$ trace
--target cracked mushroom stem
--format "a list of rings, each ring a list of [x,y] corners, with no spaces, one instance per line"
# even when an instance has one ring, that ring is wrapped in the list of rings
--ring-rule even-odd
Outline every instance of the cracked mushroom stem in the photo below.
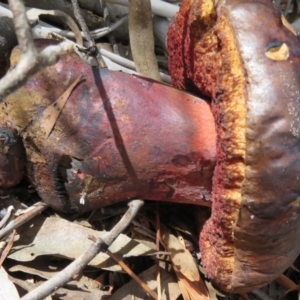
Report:
[[[184,0],[175,21],[171,24],[168,34],[169,68],[174,85],[182,89],[193,90],[212,98],[212,109],[216,123],[218,158],[214,174],[212,192],[212,214],[200,233],[200,245],[203,264],[208,277],[226,291],[239,293],[253,290],[267,284],[277,277],[291,265],[300,251],[300,244],[296,242],[299,238],[300,226],[300,95],[300,42],[294,31],[284,18],[279,10],[268,0],[228,0],[215,3],[209,0]]]
[[[114,203],[134,198],[210,206],[212,180],[216,159],[216,130],[210,104],[196,97],[150,79],[104,69],[91,68],[75,55],[64,56],[56,65],[46,68],[33,77],[20,89],[6,98],[7,111],[10,117],[19,128],[26,128],[20,133],[26,137],[24,141],[27,157],[27,174],[34,184],[43,201],[57,210],[70,211],[88,211]],[[63,94],[74,80],[83,73],[85,79],[74,88],[58,118],[53,129],[48,137],[43,133],[41,123],[45,118],[28,125],[28,120],[33,119]],[[11,56],[12,66],[18,62],[19,49],[15,48]],[[43,48],[54,41],[36,41],[37,49]],[[22,105],[17,105],[22,99]]]

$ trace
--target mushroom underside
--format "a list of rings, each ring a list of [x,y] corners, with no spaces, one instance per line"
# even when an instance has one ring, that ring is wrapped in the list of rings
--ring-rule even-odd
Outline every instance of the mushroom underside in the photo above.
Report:
[[[184,0],[175,21],[170,27],[168,35],[169,67],[174,85],[211,98],[217,133],[217,159],[212,188],[212,214],[200,234],[200,245],[203,263],[208,276],[224,290],[231,292],[245,292],[264,285],[274,279],[290,265],[299,253],[300,245],[294,242],[299,238],[300,160],[300,136],[298,131],[300,106],[299,95],[300,70],[299,65],[299,40],[291,30],[284,18],[271,2],[263,0],[247,1],[232,0],[215,3],[211,1]]]

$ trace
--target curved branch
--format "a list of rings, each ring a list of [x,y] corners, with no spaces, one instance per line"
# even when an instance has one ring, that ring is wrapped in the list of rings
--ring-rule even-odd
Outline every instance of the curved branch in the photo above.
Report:
[[[36,300],[43,299],[49,295],[57,289],[65,284],[69,281],[73,279],[80,274],[85,267],[98,253],[103,251],[107,251],[108,248],[119,235],[122,231],[123,232],[135,217],[142,206],[144,202],[141,200],[132,200],[129,204],[129,208],[121,219],[110,232],[106,233],[102,238],[98,238],[92,246],[84,253],[80,256],[62,271],[41,285],[37,288],[20,299],[25,300]]]

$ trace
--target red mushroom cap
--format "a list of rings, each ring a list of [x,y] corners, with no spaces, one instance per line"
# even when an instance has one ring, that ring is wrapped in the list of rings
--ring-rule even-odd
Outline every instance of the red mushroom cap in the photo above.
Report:
[[[200,244],[203,262],[208,277],[221,286],[224,290],[232,292],[245,292],[264,285],[280,275],[294,260],[300,251],[300,95],[300,44],[298,38],[290,28],[280,12],[267,0],[228,0],[215,3],[211,1],[184,0],[175,21],[170,27],[168,41],[170,60],[169,66],[174,85],[186,89],[198,88],[198,93],[210,96],[217,129],[217,162],[213,182],[212,216],[201,231]]]

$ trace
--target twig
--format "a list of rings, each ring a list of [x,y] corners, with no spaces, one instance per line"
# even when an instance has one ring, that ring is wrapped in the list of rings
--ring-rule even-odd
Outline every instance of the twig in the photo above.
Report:
[[[168,18],[171,18],[175,16],[175,15],[179,10],[179,6],[159,0],[151,0],[151,6],[153,14]],[[128,6],[128,0],[104,0],[108,3],[118,4],[124,6]]]
[[[113,31],[124,24],[128,19],[128,15],[124,15],[124,16],[114,23],[106,27],[101,28],[90,31],[90,35],[91,35],[93,39],[98,39],[104,36]],[[72,31],[68,30],[63,30],[61,29],[40,21],[40,25],[36,25],[32,30],[34,32],[38,30],[40,30],[44,27],[45,27],[49,30],[70,39],[75,39],[75,35]],[[11,11],[5,8],[0,5],[0,17],[6,16],[7,17],[12,18],[12,14]],[[33,9],[29,9],[26,14],[29,21],[32,21],[32,15],[33,15],[38,11],[43,11],[45,10]],[[81,32],[81,36],[85,38],[88,38],[83,34],[85,33]],[[50,11],[46,11],[44,12],[48,12]]]
[[[159,203],[157,200],[156,205],[156,251],[159,252],[160,250],[161,231],[160,227],[160,214],[159,207]],[[160,260],[160,256],[158,253],[156,257],[157,259],[156,263],[157,265],[157,288],[158,300],[161,300],[162,295],[161,290],[161,278],[160,267],[160,263],[159,258]]]
[[[134,70],[136,69],[133,61],[124,58],[104,49],[99,49],[100,54],[105,58],[106,64],[108,64],[109,69],[116,70],[121,70],[127,73],[131,73],[138,74],[133,71],[131,71],[128,69]],[[36,39],[40,38],[49,39],[49,38],[61,40],[65,40],[66,39],[59,35],[60,30],[56,28],[55,33],[52,27],[50,28],[42,26],[38,24],[32,30],[33,37]],[[71,41],[68,41],[73,47],[75,51],[84,61],[93,66],[97,65],[96,59],[94,57],[85,55],[83,52],[78,51],[79,47],[77,44]],[[171,79],[169,75],[159,72],[164,82],[171,84]],[[1,5],[0,7],[0,13],[4,15],[9,16],[11,12],[5,9],[1,10]],[[94,33],[101,35],[101,30],[100,28],[97,33]],[[1,97],[1,85],[0,87],[0,99]],[[122,22],[126,19],[124,18]]]
[[[109,26],[110,22],[110,16],[109,11],[106,4],[106,1],[104,0],[105,1],[101,1],[101,6],[103,11],[103,15],[104,21],[105,26]],[[119,51],[118,45],[115,38],[115,37],[111,34],[108,35],[109,43],[111,44],[113,52],[118,55],[120,54]]]
[[[169,26],[169,22],[167,18],[158,16],[154,16],[153,19],[153,32],[158,45],[160,45],[167,54],[167,34]]]
[[[136,221],[133,221],[134,228],[132,229],[136,232],[140,233],[153,240],[155,240],[156,237],[154,233],[149,229],[144,226],[140,223]]]
[[[155,292],[151,290],[147,284],[143,281],[128,267],[118,255],[113,253],[108,250],[107,253],[110,257],[118,263],[127,274],[131,277],[148,293],[153,299],[158,300],[158,296]]]
[[[128,16],[126,15],[121,18],[121,19],[114,23],[106,27],[101,28],[90,31],[90,34],[93,39],[98,39],[112,32],[119,27],[123,25],[128,20]],[[58,28],[50,26],[47,26],[48,29],[67,38],[74,39],[75,37],[74,33],[72,31],[66,30],[62,30]],[[81,35],[85,38],[86,38],[83,32],[81,32]]]
[[[13,230],[13,231],[9,239],[9,242],[8,242],[6,247],[5,248],[2,252],[0,256],[0,265],[1,267],[5,259],[9,253],[13,245],[16,232],[16,230]]]
[[[143,200],[134,200],[129,203],[129,208],[121,219],[114,227],[111,231],[105,234],[102,238],[98,238],[96,242],[84,253],[81,255],[74,261],[62,271],[41,285],[37,288],[20,299],[25,300],[38,300],[43,299],[49,295],[58,288],[62,286],[69,281],[77,277],[81,273],[84,268],[99,252],[103,251],[107,251],[108,248],[118,236],[131,222],[136,215],[143,204]]]
[[[89,32],[89,30],[84,19],[81,14],[81,13],[77,0],[71,0],[73,7],[74,14],[85,36],[89,43],[89,46],[91,53],[95,53],[96,49],[95,42],[91,36]]]
[[[16,33],[21,52],[21,56],[20,61],[16,67],[3,78],[0,80],[0,101],[3,101],[6,96],[19,87],[23,85],[29,76],[35,73],[44,66],[52,65],[58,61],[61,56],[74,51],[73,44],[67,41],[61,43],[61,44],[47,48],[39,53],[34,44],[30,26],[29,25],[26,15],[26,9],[21,0],[9,0],[9,7],[13,14],[13,19]]]
[[[179,7],[176,5],[175,5],[165,2],[158,0],[151,0],[151,7],[152,11],[154,14],[169,18],[170,18],[174,17],[177,12],[179,11]],[[124,6],[128,6],[128,0],[106,0],[106,2],[111,3],[122,5]]]
[[[254,290],[250,293],[252,294],[259,298],[259,299],[264,300],[274,300],[274,299],[270,297],[265,293],[261,290],[258,289]]]
[[[62,19],[68,26],[72,31],[77,43],[78,44],[83,47],[83,43],[81,33],[77,25],[73,19],[70,16],[63,12],[58,10],[51,10],[35,9],[31,9],[27,11],[26,15],[30,22],[34,21],[38,21],[40,15],[50,15],[58,17]]]
[[[11,216],[13,211],[14,211],[14,207],[12,205],[8,207],[7,210],[6,214],[5,215],[0,222],[0,229],[5,225]]]
[[[283,274],[282,274],[276,279],[275,280],[276,282],[287,289],[289,291],[294,291],[299,290],[299,285],[298,285],[292,280],[287,276]]]
[[[41,202],[38,202],[25,211],[19,216],[14,220],[9,223],[6,227],[1,230],[0,231],[0,239],[8,234],[34,217],[39,214],[48,207],[45,203]]]
[[[100,53],[105,57],[116,63],[129,69],[134,70],[136,69],[135,66],[134,62],[132,61],[117,55],[107,50],[101,48],[100,50],[99,48]],[[162,73],[160,73],[161,76],[164,82],[169,83],[171,83],[171,80],[169,75]]]
[[[12,12],[8,9],[0,5],[0,17],[7,17],[11,18],[13,17]]]
[[[91,36],[88,28],[84,19],[81,14],[81,11],[78,4],[77,0],[71,0],[72,2],[74,13],[75,16],[85,36],[89,43],[88,52],[89,55],[93,55],[97,60],[99,67],[106,67],[105,61],[104,61],[99,52],[94,40]]]
[[[103,10],[103,14],[104,22],[105,26],[108,26],[110,22],[110,17],[108,9],[106,3],[106,1],[104,0],[105,1],[101,1],[101,9]]]

